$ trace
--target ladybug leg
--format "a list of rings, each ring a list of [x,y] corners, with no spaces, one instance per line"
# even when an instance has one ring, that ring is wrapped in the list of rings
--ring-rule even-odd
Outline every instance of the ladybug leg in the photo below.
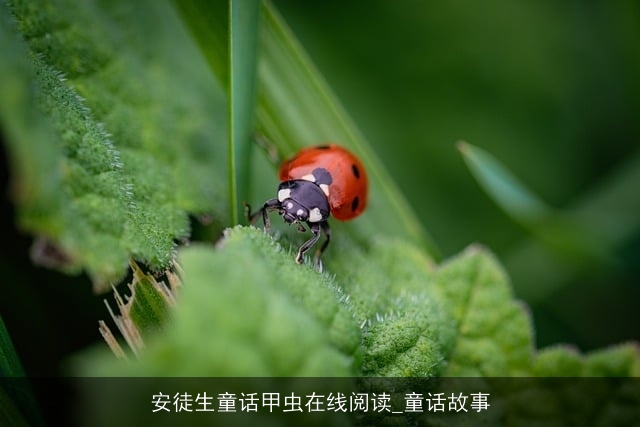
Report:
[[[326,239],[320,248],[316,252],[314,258],[314,262],[316,265],[320,265],[320,259],[322,255],[328,246],[331,239],[331,233],[329,223],[326,221],[320,223],[321,230],[325,233]]]
[[[253,223],[255,219],[251,212],[251,205],[245,202],[244,201],[244,206],[245,216],[248,223],[251,224]]]
[[[274,198],[266,201],[262,207],[262,208],[252,213],[250,211],[250,206],[245,204],[246,208],[247,218],[250,224],[253,224],[257,218],[261,213],[264,222],[265,230],[267,233],[270,229],[270,220],[268,215],[268,211],[277,210],[281,209],[281,205],[278,199]]]
[[[296,262],[301,265],[303,261],[303,256],[306,252],[310,248],[318,241],[320,237],[321,227],[321,223],[314,223],[309,225],[309,228],[313,235],[310,239],[303,243],[299,249],[296,258]]]

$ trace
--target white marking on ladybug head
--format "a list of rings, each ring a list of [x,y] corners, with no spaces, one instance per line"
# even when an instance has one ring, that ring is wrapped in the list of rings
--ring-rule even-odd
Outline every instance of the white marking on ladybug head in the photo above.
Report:
[[[320,184],[319,186],[327,197],[329,197],[330,189],[329,191],[329,186],[326,184]]]
[[[313,223],[314,222],[319,222],[324,220],[323,216],[318,207],[314,208],[309,211],[309,217],[308,221]]]
[[[290,198],[291,189],[286,188],[284,189],[280,189],[278,192],[277,197],[279,202],[282,202],[287,199]]]
[[[288,202],[286,205],[287,210],[288,209],[291,209],[293,207],[293,203],[292,202]]]
[[[296,213],[297,216],[299,217],[303,215],[304,213],[303,209],[298,209]]]
[[[301,179],[312,182],[316,182],[316,177],[312,174],[308,174],[303,176],[302,175]]]

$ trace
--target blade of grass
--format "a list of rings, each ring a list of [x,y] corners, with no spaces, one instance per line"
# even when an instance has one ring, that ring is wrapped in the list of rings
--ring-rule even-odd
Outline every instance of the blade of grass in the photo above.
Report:
[[[371,191],[369,207],[363,216],[349,226],[349,235],[361,238],[377,234],[399,236],[425,248],[432,257],[439,257],[439,252],[434,242],[423,227],[402,193],[338,101],[324,80],[273,6],[268,2],[264,2],[259,40],[260,57],[258,66],[256,126],[274,145],[281,157],[291,155],[300,148],[307,145],[333,141],[350,148],[362,159],[367,168]],[[186,0],[174,3],[207,58],[214,72],[218,77],[222,76],[219,59],[215,57],[218,53],[209,49],[210,45],[220,46],[220,39],[227,36],[207,20],[220,13],[219,2],[210,3],[204,0]],[[218,15],[217,22],[221,21]]]
[[[571,214],[557,210],[549,206],[530,190],[514,175],[492,155],[486,151],[465,142],[459,142],[458,148],[469,168],[478,182],[493,201],[509,216],[527,230],[536,240],[556,253],[564,262],[584,264],[586,259],[595,265],[611,263],[611,257],[598,235],[594,232],[597,228],[588,227]]]
[[[0,373],[2,377],[23,377],[25,374],[17,356],[11,340],[1,317],[0,318]]]
[[[43,425],[41,417],[31,390],[26,380],[24,371],[20,362],[2,318],[0,315],[0,425],[14,425],[18,426],[27,425]],[[31,423],[26,423],[25,414],[28,418]]]
[[[25,427],[29,426],[9,395],[10,394],[4,392],[4,385],[0,382],[0,425],[5,426]]]
[[[522,183],[494,157],[486,151],[465,142],[458,142],[457,147],[468,167],[477,181],[494,202],[514,220],[526,228],[532,229],[539,223],[547,219],[554,214],[551,208],[531,191]]]
[[[227,90],[228,99],[229,157],[229,181],[231,224],[238,224],[238,200],[247,201],[248,188],[250,148],[250,138],[253,122],[255,102],[255,83],[257,56],[257,46],[260,6],[259,2],[254,2],[223,0],[205,1],[199,0],[173,1],[174,6],[187,24],[208,63],[216,76]]]
[[[262,54],[259,69],[259,84],[257,117],[259,128],[276,146],[281,153],[290,155],[302,146],[330,141],[349,147],[362,159],[368,171],[370,183],[370,205],[367,212],[350,227],[360,235],[383,234],[403,237],[425,248],[431,256],[438,257],[439,252],[435,243],[423,227],[404,196],[342,106],[291,31],[276,10],[269,2],[265,2],[264,23],[261,34]]]
[[[232,225],[238,224],[238,200],[248,201],[248,194],[249,162],[250,156],[250,141],[254,119],[255,97],[255,83],[257,60],[257,45],[260,10],[260,3],[256,1],[229,0],[230,5],[229,10],[229,82],[228,88],[229,140],[229,160],[230,210]]]
[[[611,257],[603,247],[601,240],[592,228],[586,227],[574,217],[550,207],[530,190],[513,174],[493,156],[485,150],[460,141],[458,148],[472,173],[481,186],[494,202],[514,220],[530,232],[533,237],[552,250],[567,262],[584,264],[586,260],[597,264],[603,264],[611,262]]]
[[[640,204],[637,189],[638,177],[640,173],[640,156],[622,173],[601,191],[579,204],[576,208],[558,211],[550,207],[527,188],[490,153],[461,141],[458,148],[472,173],[481,186],[494,202],[512,218],[530,232],[533,240],[524,243],[513,251],[507,258],[507,264],[514,277],[514,282],[520,295],[530,302],[539,301],[564,284],[579,271],[615,265],[613,250],[640,226],[640,218],[632,213],[638,211]]]
[[[198,44],[203,55],[216,76],[225,88],[229,86],[229,29],[230,23],[229,0],[172,0],[173,7],[180,13],[183,20],[187,25],[189,30]]]
[[[597,236],[604,251],[614,251],[626,244],[640,230],[640,194],[638,188],[640,181],[640,152],[636,154],[596,188],[592,189],[568,209],[569,214]],[[570,283],[579,271],[573,265],[559,262],[548,250],[537,241],[529,239],[518,245],[504,257],[507,268],[512,273],[514,286],[519,294],[532,304],[543,300],[566,284]]]

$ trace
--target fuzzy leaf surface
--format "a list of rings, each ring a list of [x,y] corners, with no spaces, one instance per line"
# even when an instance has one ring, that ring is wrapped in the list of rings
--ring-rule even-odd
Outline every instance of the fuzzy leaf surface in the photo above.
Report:
[[[2,75],[11,75],[12,97],[3,98],[0,119],[8,128],[7,146],[14,161],[14,198],[18,203],[20,224],[27,230],[44,237],[64,255],[59,267],[70,272],[87,270],[99,290],[123,276],[130,256],[155,268],[166,267],[173,258],[176,240],[188,238],[190,230],[188,214],[211,214],[218,223],[226,222],[224,178],[226,174],[224,151],[226,110],[223,92],[211,78],[207,67],[168,5],[162,2],[72,2],[64,0],[54,2],[14,0],[2,6],[2,22],[6,35],[9,60],[0,66]]]

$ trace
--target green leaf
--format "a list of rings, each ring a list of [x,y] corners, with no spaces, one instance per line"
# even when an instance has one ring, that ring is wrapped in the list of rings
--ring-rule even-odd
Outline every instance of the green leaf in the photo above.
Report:
[[[366,252],[356,247],[340,247],[341,252],[351,254],[338,265],[336,276],[329,276],[292,262],[292,251],[285,251],[266,234],[254,228],[238,227],[228,230],[217,251],[200,244],[181,250],[182,284],[177,306],[161,334],[148,335],[144,351],[139,346],[140,362],[121,366],[107,357],[101,362],[89,359],[84,374],[99,373],[112,376],[141,375],[215,376],[226,375],[254,376],[341,375],[434,377],[443,376],[600,375],[607,371],[618,376],[637,375],[640,360],[633,346],[602,356],[574,357],[571,352],[550,350],[534,355],[531,320],[521,304],[515,300],[504,271],[491,254],[478,247],[473,247],[438,268],[416,247],[398,240],[380,239]],[[560,368],[554,369],[554,360],[559,360]],[[297,342],[294,350],[286,342]],[[132,317],[132,324],[140,322]]]
[[[362,374],[368,376],[393,376],[397,377],[412,376],[428,377],[437,376],[446,360],[454,339],[452,319],[445,312],[435,290],[433,281],[434,271],[433,263],[419,248],[397,239],[377,239],[366,253],[354,247],[340,247],[336,250],[349,256],[332,263],[340,284],[349,296],[358,322],[363,330],[362,350],[363,354]]]
[[[576,349],[568,346],[554,346],[541,351],[536,355],[533,368],[534,372],[537,376],[551,376],[555,377],[557,376],[578,377],[584,375],[584,362],[583,358]]]
[[[526,382],[526,387],[513,388],[519,383],[509,383],[505,381],[500,385],[500,379],[488,383],[494,385],[495,392],[492,396],[500,396],[505,414],[510,412],[517,423],[529,425],[533,422],[543,425],[555,424],[560,425],[634,425],[640,418],[640,385],[636,379],[629,380],[621,377],[637,377],[640,373],[640,354],[637,343],[613,347],[583,355],[573,348],[566,346],[556,346],[539,352],[535,358],[531,375],[539,378],[529,378]],[[568,379],[550,377],[573,377]],[[576,377],[590,377],[582,379]]]
[[[11,195],[18,205],[19,220],[23,227],[29,228],[39,224],[43,229],[56,230],[60,228],[59,221],[47,212],[60,210],[59,199],[61,180],[59,160],[61,156],[61,148],[47,142],[52,129],[36,106],[35,94],[36,88],[32,87],[35,79],[27,47],[15,32],[15,24],[4,2],[0,7],[0,49],[3,53],[3,59],[0,63],[0,90],[2,97],[0,104],[0,119],[6,142],[9,146],[7,152],[14,177],[20,177],[12,182]]]
[[[299,266],[292,260],[292,250],[285,251],[265,233],[254,228],[237,227],[228,231],[217,250],[201,245],[183,249],[180,256],[183,281],[176,309],[162,335],[154,335],[136,364],[122,365],[111,359],[87,359],[83,373],[114,376],[141,375],[215,376],[226,375],[252,376],[339,375],[432,377],[437,376],[467,377],[548,376],[639,375],[640,358],[635,346],[582,356],[563,350],[549,349],[535,356],[531,319],[521,303],[515,300],[505,273],[492,255],[476,245],[437,268],[418,248],[400,240],[379,239],[367,252],[346,241],[339,242],[338,252],[350,255],[337,261],[335,276],[318,273],[307,265]]]
[[[132,291],[129,313],[131,320],[138,328],[142,334],[155,332],[158,331],[168,316],[170,307],[175,306],[175,301],[172,294],[167,286],[162,282],[159,283],[152,275],[143,273],[136,265],[133,266],[134,274],[133,285],[129,286]]]
[[[637,343],[628,343],[599,350],[583,355],[573,348],[565,346],[558,346],[549,348],[542,351],[535,357],[534,372],[537,376],[568,376],[577,377],[581,376],[594,377],[640,377],[640,349]]]
[[[585,365],[585,376],[636,377],[640,376],[640,348],[637,342],[602,349],[592,352],[586,355]]]
[[[3,62],[2,74],[16,74],[13,80],[21,90],[2,102],[2,121],[9,124],[8,148],[17,165],[14,172],[22,226],[33,233],[44,236],[58,248],[65,262],[58,266],[68,271],[87,270],[100,290],[123,276],[130,256],[155,268],[167,267],[174,256],[175,240],[189,237],[188,214],[213,214],[218,224],[226,222],[225,165],[224,161],[225,109],[223,91],[212,82],[207,68],[167,5],[151,1],[129,4],[125,2],[105,4],[89,2],[27,2],[16,0],[3,7],[3,16],[14,15],[14,29],[25,41],[10,40],[8,50],[13,61]],[[34,105],[38,107],[40,118],[33,130],[30,123]],[[156,41],[152,46],[145,42],[150,36]],[[43,171],[36,171],[32,165],[43,165]]]
[[[235,228],[228,231],[218,250],[202,245],[193,245],[180,251],[179,262],[183,271],[178,306],[161,337],[157,336],[148,343],[140,360],[134,364],[120,364],[106,354],[101,362],[85,369],[84,375],[212,376],[343,376],[357,371],[360,331],[343,294],[330,277],[319,275],[309,267],[299,267],[268,235],[254,228]]]
[[[472,247],[439,268],[434,279],[439,292],[446,301],[445,305],[451,312],[455,320],[455,345],[448,361],[448,367],[443,375],[450,376],[498,376],[525,375],[529,372],[532,360],[533,350],[532,325],[529,317],[521,304],[515,301],[506,274],[495,258],[479,247]]]
[[[637,375],[640,359],[636,346],[627,346],[582,356],[563,350],[551,349],[534,356],[531,323],[526,311],[514,298],[505,274],[492,255],[475,246],[437,268],[417,247],[399,240],[380,239],[367,251],[342,241],[339,250],[344,254],[334,277],[294,263],[291,250],[285,251],[265,233],[252,227],[231,228],[216,249],[201,244],[182,249],[179,256],[183,281],[176,308],[163,334],[154,336],[135,363],[121,363],[108,354],[86,355],[75,365],[81,375],[130,376],[338,376],[372,376],[371,381],[360,381],[359,392],[385,391],[382,376],[480,376],[477,380],[446,378],[434,382],[438,392],[469,394],[481,391],[490,394],[491,409],[480,414],[472,412],[463,415],[453,412],[434,419],[429,412],[419,419],[426,425],[454,425],[480,421],[499,426],[506,419],[524,423],[558,420],[587,420],[595,414],[585,414],[584,407],[594,408],[606,401],[607,410],[598,415],[600,422],[635,419],[639,393],[623,383],[596,383],[597,393],[586,396],[573,386],[575,380],[552,383],[548,378],[511,380],[493,377],[518,376]],[[140,391],[128,390],[129,399],[109,390],[91,390],[88,406],[102,413],[116,405],[130,413],[138,413],[136,396],[149,396],[151,383],[139,382]],[[404,382],[393,382],[393,393],[411,392],[417,383],[409,378]]]
[[[640,349],[637,343],[629,343],[592,352],[585,355],[580,354],[576,349],[566,346],[558,346],[549,348],[542,351],[536,356],[533,367],[535,376],[568,376],[577,377],[581,376],[596,377],[602,376],[617,377],[640,377]]]
[[[158,281],[152,274],[144,273],[136,263],[132,261],[133,278],[128,287],[130,293],[124,300],[118,291],[113,289],[119,315],[115,314],[109,304],[105,301],[110,314],[119,331],[135,355],[139,355],[144,349],[145,341],[162,330],[169,315],[170,309],[176,305],[174,295],[177,290],[177,280],[169,270],[165,274],[169,282],[169,286],[163,281]],[[126,358],[126,354],[122,349],[110,329],[104,321],[99,321],[99,331],[115,355],[120,358]]]

